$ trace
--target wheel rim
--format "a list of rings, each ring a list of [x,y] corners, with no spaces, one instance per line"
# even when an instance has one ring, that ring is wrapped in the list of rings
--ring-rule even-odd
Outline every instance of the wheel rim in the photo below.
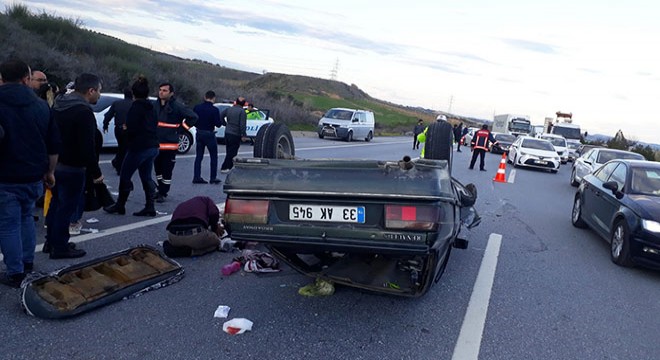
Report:
[[[291,158],[292,150],[291,144],[288,139],[284,136],[283,136],[278,140],[277,147],[277,158],[280,159],[287,159]]]
[[[189,148],[190,144],[189,138],[185,135],[181,135],[179,139],[179,147],[178,147],[180,152],[185,152]]]
[[[617,225],[613,234],[611,246],[612,256],[617,259],[620,257],[622,251],[625,234],[625,230],[624,230],[622,225]]]
[[[580,198],[576,198],[573,209],[572,213],[572,217],[573,223],[577,223],[579,219],[580,215],[580,210],[581,212],[580,206],[581,208],[581,202]]]
[[[571,176],[571,182],[574,183],[575,181],[575,169],[573,169]]]

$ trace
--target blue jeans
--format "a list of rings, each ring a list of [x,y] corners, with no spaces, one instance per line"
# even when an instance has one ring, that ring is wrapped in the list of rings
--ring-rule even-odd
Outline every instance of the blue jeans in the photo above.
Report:
[[[69,225],[72,218],[77,209],[84,191],[85,177],[85,168],[79,168],[58,164],[55,172],[56,184],[53,190],[53,195],[46,219],[47,227],[47,239],[53,251],[60,253],[68,251],[69,231]]]
[[[35,201],[40,197],[43,190],[42,181],[25,184],[12,184],[0,183],[0,245],[8,275],[24,273],[23,263],[33,263],[36,243],[36,233],[33,215]]]
[[[137,169],[143,188],[146,191],[153,188],[155,184],[151,177],[154,166],[154,161],[159,153],[159,149],[155,147],[136,151],[129,149],[126,154],[121,167],[119,190],[129,192],[133,190],[133,184],[131,178]]]
[[[217,165],[218,161],[217,156],[217,141],[215,136],[215,132],[206,130],[197,130],[196,137],[196,155],[194,163],[194,179],[199,179],[201,176],[201,164],[203,159],[205,148],[208,149],[210,156],[210,179],[213,180],[217,178]]]

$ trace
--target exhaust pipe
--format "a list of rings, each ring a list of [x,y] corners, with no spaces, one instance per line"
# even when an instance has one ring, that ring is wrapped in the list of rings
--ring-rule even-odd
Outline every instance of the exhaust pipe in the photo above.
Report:
[[[408,170],[412,169],[414,165],[411,161],[411,160],[410,156],[407,155],[403,157],[403,158],[400,162],[399,160],[399,165],[402,170]]]

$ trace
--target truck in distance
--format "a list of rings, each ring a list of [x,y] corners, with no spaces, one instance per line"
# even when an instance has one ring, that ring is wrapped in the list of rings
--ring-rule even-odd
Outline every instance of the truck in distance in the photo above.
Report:
[[[525,115],[505,114],[495,115],[491,131],[499,133],[509,134],[517,136],[522,135],[531,135],[532,131],[532,127],[529,116]]]

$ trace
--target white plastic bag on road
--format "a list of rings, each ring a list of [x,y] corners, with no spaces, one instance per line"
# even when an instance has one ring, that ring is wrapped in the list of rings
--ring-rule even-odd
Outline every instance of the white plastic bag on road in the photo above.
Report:
[[[223,323],[223,331],[224,331],[232,335],[245,333],[243,332],[247,331],[251,331],[253,322],[247,319],[243,318],[236,318]]]
[[[227,318],[230,310],[230,306],[220,305],[216,310],[214,314],[214,317],[217,318]]]

